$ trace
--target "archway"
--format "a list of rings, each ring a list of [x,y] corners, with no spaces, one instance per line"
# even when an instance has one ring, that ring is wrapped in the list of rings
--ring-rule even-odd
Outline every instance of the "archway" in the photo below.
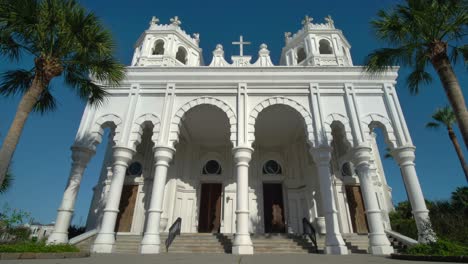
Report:
[[[232,200],[224,199],[222,197],[226,191],[227,186],[232,185],[234,178],[232,174],[232,158],[231,153],[233,146],[231,130],[236,121],[232,111],[221,101],[209,99],[205,104],[203,100],[190,102],[191,107],[183,107],[176,114],[176,119],[173,123],[174,129],[171,133],[176,151],[174,163],[169,172],[169,180],[174,182],[167,191],[165,202],[173,200],[176,204],[166,204],[168,208],[167,215],[169,224],[179,217],[184,219],[182,225],[182,232],[233,232],[229,230],[221,230],[221,219],[225,219],[225,227],[234,224],[230,222],[232,212],[227,209],[231,206]]]
[[[313,165],[308,152],[309,148],[307,143],[309,137],[306,123],[309,116],[307,110],[301,113],[295,108],[287,104],[272,104],[262,109],[257,115],[254,125],[254,140],[253,144],[254,152],[251,164],[250,176],[251,180],[251,188],[255,191],[252,195],[250,209],[252,232],[278,233],[287,232],[301,233],[302,228],[302,219],[311,217],[310,211],[313,206],[312,190],[316,184],[310,175]]]

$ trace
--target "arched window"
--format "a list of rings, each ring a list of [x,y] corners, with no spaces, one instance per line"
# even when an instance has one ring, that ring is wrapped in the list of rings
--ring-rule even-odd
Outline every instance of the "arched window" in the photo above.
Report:
[[[156,41],[152,52],[152,55],[163,55],[165,50],[164,47],[164,41],[160,39]]]
[[[323,39],[319,41],[319,50],[320,54],[333,54],[333,50],[329,41],[324,39]]]
[[[299,47],[301,48],[298,48],[297,53],[297,62],[298,64],[305,60],[306,58],[306,53],[303,47]]]
[[[262,170],[263,174],[277,175],[282,174],[282,169],[280,165],[280,164],[273,160],[268,160],[264,165]]]
[[[187,52],[184,47],[179,47],[177,52],[176,55],[176,59],[182,63],[185,64],[187,63]]]
[[[222,169],[219,163],[215,160],[210,160],[208,161],[207,161],[203,168],[202,173],[202,174],[207,175],[219,175],[222,173]]]

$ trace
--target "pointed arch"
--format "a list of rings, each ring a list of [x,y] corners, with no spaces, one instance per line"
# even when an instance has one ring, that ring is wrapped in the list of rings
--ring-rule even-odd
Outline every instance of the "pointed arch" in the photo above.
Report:
[[[392,149],[399,146],[396,138],[391,120],[384,116],[380,114],[374,113],[370,113],[361,118],[361,121],[363,125],[364,135],[366,138],[366,140],[370,140],[371,134],[374,128],[382,128],[386,142],[389,146]]]
[[[277,105],[285,105],[290,107],[294,109],[304,118],[305,128],[307,136],[308,143],[315,144],[315,140],[312,117],[310,111],[298,102],[288,98],[281,96],[277,96],[275,97],[269,98],[257,104],[251,112],[249,117],[248,124],[248,141],[251,145],[255,140],[255,124],[259,114],[261,111],[270,106]]]
[[[151,125],[153,126],[153,130],[152,141],[156,144],[158,143],[160,128],[160,119],[154,114],[150,113],[146,113],[138,117],[133,124],[130,136],[129,143],[129,147],[135,149],[141,143],[143,132],[146,126]]]
[[[233,110],[227,103],[223,101],[213,97],[205,96],[190,101],[186,103],[182,106],[178,110],[173,117],[170,129],[170,134],[169,142],[173,147],[178,140],[180,133],[180,128],[183,119],[186,113],[191,109],[199,105],[211,105],[216,107],[223,111],[226,115],[228,119],[230,126],[230,140],[234,146],[236,146],[237,136],[237,118]]]

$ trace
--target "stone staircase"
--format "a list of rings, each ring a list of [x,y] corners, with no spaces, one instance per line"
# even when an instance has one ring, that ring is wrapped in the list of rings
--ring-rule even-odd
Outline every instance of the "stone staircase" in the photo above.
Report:
[[[231,253],[232,244],[230,239],[222,234],[200,233],[195,233],[189,234],[185,233],[176,237],[169,249],[169,254],[176,253],[217,253],[221,254],[226,253]]]
[[[395,251],[395,253],[399,253],[402,252],[406,247],[407,249],[407,245],[404,244],[396,238],[392,236],[387,234],[387,236],[391,244]]]
[[[176,237],[176,238],[170,247],[168,252],[169,254],[176,253],[231,253],[231,241],[225,236],[221,234],[201,233],[184,233]],[[115,248],[115,253],[128,254],[137,254],[141,242],[142,236],[138,235],[117,235],[116,238]],[[161,240],[161,253],[167,253],[164,244],[168,234],[163,233],[160,238]]]
[[[137,254],[142,238],[142,236],[138,235],[116,235],[116,239],[114,247],[114,251],[115,253],[128,254]],[[161,237],[161,241],[162,241],[166,240],[165,236],[163,240],[163,237]]]
[[[367,254],[368,252],[369,242],[368,235],[366,234],[360,234],[351,233],[347,234],[342,234],[343,240],[344,240],[347,247],[348,247],[349,253],[356,254]]]
[[[161,253],[175,254],[182,253],[216,253],[220,254],[231,253],[233,236],[231,235],[204,233],[184,233],[176,237],[168,252],[166,252],[164,244],[167,237],[167,233],[161,233]],[[309,239],[299,235],[285,234],[255,234],[251,236],[254,248],[254,254],[299,254],[316,253]],[[138,250],[142,237],[141,235],[125,235],[120,234],[116,236],[115,253],[128,254],[139,254]],[[367,234],[341,234],[351,254],[367,254],[368,250],[368,239]],[[406,246],[400,242],[395,238],[389,236],[389,240],[397,253]],[[86,251],[88,251],[95,237],[94,236],[76,245]],[[325,236],[317,236],[317,245],[319,254],[324,252],[325,244]]]
[[[256,234],[251,236],[254,248],[254,254],[300,254],[315,253],[314,249],[311,243],[306,239],[301,236],[288,234]]]

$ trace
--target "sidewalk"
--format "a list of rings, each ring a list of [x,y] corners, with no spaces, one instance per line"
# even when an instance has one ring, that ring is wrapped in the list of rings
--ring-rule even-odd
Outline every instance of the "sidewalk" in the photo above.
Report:
[[[436,262],[429,262],[407,261],[395,260],[384,257],[361,254],[342,256],[307,254],[275,255],[236,256],[227,254],[177,254],[145,255],[132,255],[110,254],[104,255],[94,255],[89,258],[65,259],[42,260],[38,259],[30,260],[8,260],[2,261],[2,264],[13,263],[36,264],[89,264],[93,263],[106,264],[144,264],[167,263],[174,263],[207,264],[211,263],[216,264],[283,264],[310,263],[331,264],[358,264],[367,263],[380,264],[391,263],[396,264],[400,263],[417,264],[421,264],[438,263]]]

